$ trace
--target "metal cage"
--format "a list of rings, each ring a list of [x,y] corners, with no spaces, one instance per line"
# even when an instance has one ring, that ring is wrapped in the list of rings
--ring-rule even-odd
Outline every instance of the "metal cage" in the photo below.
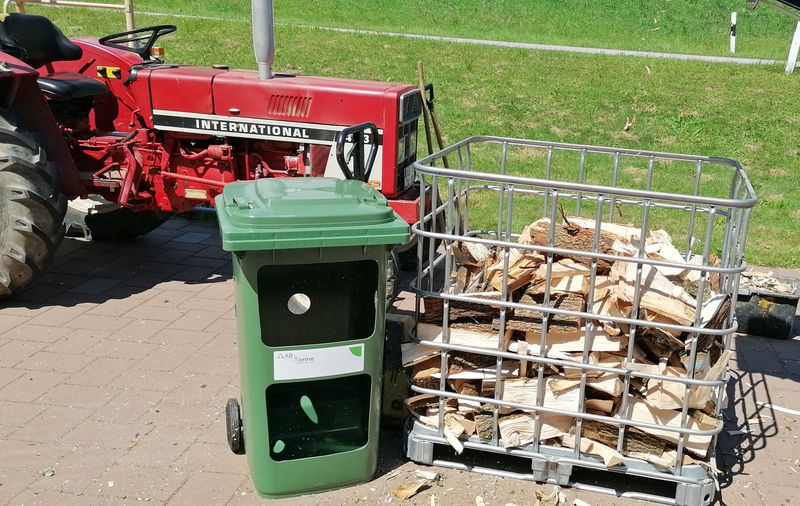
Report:
[[[724,405],[728,372],[714,382],[694,377],[700,338],[716,340],[722,350],[730,350],[736,319],[732,308],[718,328],[706,328],[702,311],[709,298],[706,288],[714,278],[721,295],[735,301],[745,248],[749,216],[757,198],[739,162],[728,159],[485,136],[469,138],[414,163],[420,185],[431,188],[430,198],[420,203],[420,221],[412,228],[418,237],[418,272],[411,289],[415,292],[417,317],[434,300],[442,306],[441,340],[424,340],[412,335],[414,342],[437,349],[441,360],[438,388],[411,385],[412,392],[438,397],[438,428],[410,421],[407,452],[411,460],[505,476],[573,485],[643,499],[681,505],[710,504],[715,495],[713,447],[722,424],[706,429],[693,424],[688,394],[684,396],[675,427],[633,420],[630,407],[639,399],[631,392],[631,382],[654,381],[685,385],[685,390],[712,387],[717,420]],[[447,445],[444,418],[448,400],[491,405],[495,424],[490,441],[471,436],[462,443],[468,449],[531,459],[531,473],[516,473],[494,468],[467,466],[456,459],[433,459],[435,445]],[[495,358],[494,381],[499,387],[504,377],[503,361],[525,361],[537,380],[534,404],[504,401],[501,387],[495,389],[493,396],[465,395],[449,389],[448,354],[460,352]],[[583,353],[569,360],[548,354],[548,322],[557,317],[572,317],[584,322],[609,321],[629,328],[624,354],[618,367],[607,367],[590,362],[590,325],[586,325]],[[592,421],[610,425],[617,431],[616,450],[624,453],[627,428],[664,431],[674,441],[675,463],[667,467],[625,455],[624,464],[608,468],[597,456],[580,451],[584,425]],[[677,268],[695,272],[698,299],[690,324],[648,320],[640,309],[644,277],[657,268]],[[457,263],[452,245],[465,242],[480,243],[502,254],[502,295],[494,301],[461,291],[454,280]],[[632,366],[636,342],[649,328],[686,335],[687,373],[681,377],[642,371]],[[450,342],[450,305],[466,303],[492,306],[498,311],[497,348],[491,349]],[[614,317],[596,312],[593,298],[601,262],[623,262],[635,270],[635,284],[630,314]],[[587,298],[583,312],[553,307],[550,289],[555,257],[579,258],[589,266]],[[519,303],[508,290],[509,260],[514,250],[544,255],[545,287],[541,303]],[[574,466],[666,481],[676,486],[675,494],[668,498],[644,492],[623,494],[608,487],[589,486],[570,477]],[[575,411],[545,406],[546,372],[551,365],[580,371],[579,402]],[[520,310],[541,314],[542,328],[538,340],[539,354],[523,355],[508,349],[507,315]],[[614,374],[624,385],[613,415],[588,412],[585,403],[588,373]],[[497,425],[501,409],[533,413],[537,428],[532,443],[511,449],[503,446]],[[603,252],[599,245],[602,226],[629,221],[638,229],[641,245],[631,257]],[[587,249],[560,248],[554,236],[555,224],[569,214],[594,221],[594,243]],[[574,449],[549,444],[541,439],[541,416],[548,414],[574,417]],[[655,227],[668,228],[683,261],[666,261],[648,257],[644,242]],[[521,244],[517,242],[524,227],[539,217],[550,219],[547,244]],[[691,436],[711,438],[706,458],[684,463]]]

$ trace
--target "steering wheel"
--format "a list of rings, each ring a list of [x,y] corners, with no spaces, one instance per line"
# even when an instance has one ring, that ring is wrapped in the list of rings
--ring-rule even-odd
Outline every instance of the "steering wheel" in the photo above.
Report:
[[[174,25],[158,25],[147,27],[113,34],[105,36],[99,39],[99,43],[105,46],[132,52],[146,60],[151,58],[150,52],[157,39],[164,35],[175,32],[178,28]],[[146,41],[142,45],[141,41]]]
[[[356,179],[367,183],[377,155],[379,138],[378,130],[375,124],[371,122],[365,122],[360,124],[343,129],[336,135],[335,144],[337,162],[346,179]],[[370,147],[366,160],[364,157],[364,148],[368,138]],[[345,145],[348,141],[353,143],[351,150],[345,155]],[[352,161],[353,167],[351,171],[350,165]]]

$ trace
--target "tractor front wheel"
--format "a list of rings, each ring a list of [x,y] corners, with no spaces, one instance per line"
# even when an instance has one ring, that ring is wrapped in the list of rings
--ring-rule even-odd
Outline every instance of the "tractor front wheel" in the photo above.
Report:
[[[63,221],[66,209],[66,199],[60,192],[60,174],[58,166],[47,161],[45,152],[35,135],[20,129],[16,119],[9,111],[0,109],[0,299],[12,295],[29,284],[34,278],[50,264],[64,236]]]
[[[65,222],[68,237],[81,237],[91,240],[115,242],[129,240],[146,234],[154,230],[170,218],[170,214],[158,211],[141,211],[137,212],[107,201],[96,196],[86,199],[77,199],[70,202],[66,215]]]

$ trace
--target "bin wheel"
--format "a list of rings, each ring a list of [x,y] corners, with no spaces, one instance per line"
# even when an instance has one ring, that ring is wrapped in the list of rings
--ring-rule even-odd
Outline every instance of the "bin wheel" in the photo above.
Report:
[[[227,439],[231,450],[234,454],[243,455],[245,451],[240,410],[240,406],[236,398],[230,398],[227,403],[226,408],[226,417]]]

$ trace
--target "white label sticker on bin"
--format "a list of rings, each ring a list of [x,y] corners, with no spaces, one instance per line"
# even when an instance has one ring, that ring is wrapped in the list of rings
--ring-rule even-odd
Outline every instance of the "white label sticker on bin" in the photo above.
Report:
[[[273,353],[274,371],[274,380],[296,380],[355,373],[364,371],[364,343],[356,345],[285,351],[277,351]]]

